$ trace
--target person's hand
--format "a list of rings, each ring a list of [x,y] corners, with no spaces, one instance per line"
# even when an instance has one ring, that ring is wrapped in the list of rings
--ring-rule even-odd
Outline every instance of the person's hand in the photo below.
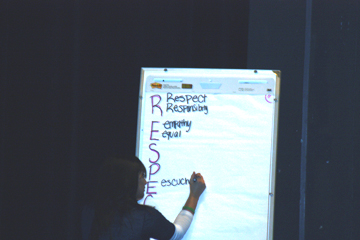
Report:
[[[199,198],[204,191],[206,187],[205,182],[201,174],[193,172],[193,173],[190,178],[190,193],[188,198],[184,206],[183,210],[185,210],[189,211],[193,214],[195,213],[195,209],[196,209]]]
[[[193,172],[190,178],[190,195],[196,198],[199,198],[201,194],[202,194],[206,187],[204,179],[201,173],[197,173]],[[193,180],[195,179],[196,181]]]

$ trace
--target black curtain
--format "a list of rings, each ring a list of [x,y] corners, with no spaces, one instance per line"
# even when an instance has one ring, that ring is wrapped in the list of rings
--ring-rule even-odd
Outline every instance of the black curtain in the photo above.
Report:
[[[107,157],[114,154],[135,154],[137,113],[140,76],[140,67],[246,68],[249,1],[192,1],[188,0],[164,1],[82,1],[78,0],[26,1],[9,0],[0,2],[1,28],[0,41],[1,55],[1,112],[0,213],[1,239],[79,239],[79,217],[81,206],[91,195],[91,188],[97,167]]]
[[[359,178],[360,173],[359,156],[360,132],[358,120],[360,112],[358,91],[359,87],[360,47],[360,1],[340,0],[321,1],[317,0],[293,1],[274,0],[268,1],[250,0],[248,68],[278,68],[282,70],[277,169],[275,204],[274,239],[356,240],[360,238],[360,232],[358,226],[360,222],[360,203]]]

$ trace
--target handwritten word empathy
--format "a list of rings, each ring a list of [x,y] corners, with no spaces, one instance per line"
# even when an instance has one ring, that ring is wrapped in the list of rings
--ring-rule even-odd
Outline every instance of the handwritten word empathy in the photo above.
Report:
[[[179,129],[183,127],[187,127],[186,133],[187,132],[189,132],[191,128],[192,121],[188,121],[184,119],[185,120],[175,121],[166,121],[163,125],[165,129],[175,129],[179,128]]]
[[[162,137],[165,138],[167,138],[169,140],[172,138],[180,138],[181,136],[181,128],[185,127],[187,128],[186,132],[189,132],[191,128],[191,125],[192,121],[188,121],[184,119],[185,120],[175,121],[166,121],[163,125],[166,130],[162,133]],[[169,131],[173,129],[176,129],[173,131]],[[180,130],[177,130],[178,129]]]

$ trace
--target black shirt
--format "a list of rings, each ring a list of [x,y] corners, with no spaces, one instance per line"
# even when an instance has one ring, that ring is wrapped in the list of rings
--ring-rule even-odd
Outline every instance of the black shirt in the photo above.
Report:
[[[115,217],[108,231],[100,235],[99,240],[147,240],[151,238],[162,240],[169,240],[173,235],[175,231],[175,227],[173,223],[169,222],[160,212],[153,208],[148,206],[139,205],[131,210],[131,212],[122,219],[118,216]],[[91,227],[94,217],[94,209],[90,205],[84,208],[82,215],[82,240],[88,240],[91,232]]]

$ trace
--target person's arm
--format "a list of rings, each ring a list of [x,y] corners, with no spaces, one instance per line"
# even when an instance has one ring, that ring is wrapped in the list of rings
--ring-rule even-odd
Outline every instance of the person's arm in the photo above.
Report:
[[[198,201],[201,195],[205,189],[206,187],[205,182],[201,174],[199,173],[195,174],[195,172],[192,173],[190,180],[190,193],[188,198],[184,206],[185,209],[193,213],[194,215],[197,205]],[[193,180],[195,179],[196,181]]]
[[[201,174],[199,173],[195,174],[195,172],[192,173],[190,180],[190,193],[182,211],[181,211],[177,217],[174,222],[175,227],[175,231],[174,234],[170,240],[180,240],[184,236],[190,225],[192,221],[199,198],[205,189],[206,187],[205,182]],[[195,179],[196,181],[193,180]]]

